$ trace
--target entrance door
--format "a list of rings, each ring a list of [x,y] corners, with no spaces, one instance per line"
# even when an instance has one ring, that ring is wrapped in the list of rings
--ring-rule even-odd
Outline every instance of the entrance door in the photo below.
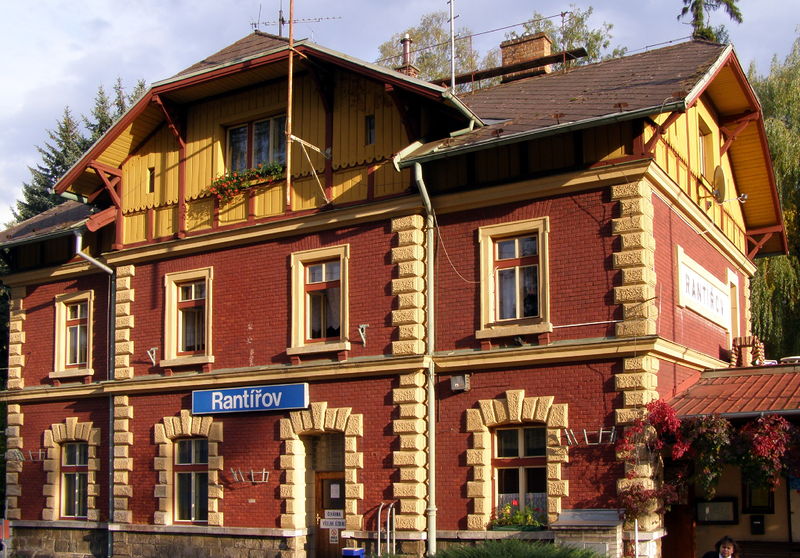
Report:
[[[316,524],[315,528],[316,558],[341,558],[341,550],[344,546],[341,536],[341,526],[344,521],[344,476],[342,471],[334,472],[316,472]]]

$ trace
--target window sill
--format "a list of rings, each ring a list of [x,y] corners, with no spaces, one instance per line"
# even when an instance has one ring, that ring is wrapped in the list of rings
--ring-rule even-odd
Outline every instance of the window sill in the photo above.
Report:
[[[336,342],[327,342],[311,343],[300,346],[291,347],[287,348],[287,353],[289,356],[310,354],[331,352],[348,351],[352,348],[349,341],[338,341]]]
[[[199,355],[197,356],[183,356],[159,361],[159,366],[163,368],[170,368],[184,366],[201,365],[214,363],[214,355]]]
[[[554,330],[551,322],[540,322],[532,324],[494,324],[480,329],[475,332],[476,339],[488,339],[500,337],[506,337],[546,333],[550,333]]]
[[[95,371],[91,368],[71,368],[65,370],[53,371],[49,373],[49,378],[57,379],[66,378],[93,376]]]

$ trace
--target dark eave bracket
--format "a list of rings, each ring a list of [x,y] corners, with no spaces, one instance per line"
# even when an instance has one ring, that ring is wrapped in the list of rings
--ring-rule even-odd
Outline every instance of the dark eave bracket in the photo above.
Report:
[[[747,255],[748,259],[752,261],[767,241],[775,234],[779,234],[783,231],[783,227],[780,224],[768,227],[764,227],[747,231],[746,239],[750,248]]]
[[[720,156],[724,156],[732,145],[737,136],[743,132],[750,123],[758,120],[760,114],[756,111],[749,111],[729,119],[722,120],[720,130],[725,137],[725,142],[720,149]],[[736,126],[731,131],[731,126]]]

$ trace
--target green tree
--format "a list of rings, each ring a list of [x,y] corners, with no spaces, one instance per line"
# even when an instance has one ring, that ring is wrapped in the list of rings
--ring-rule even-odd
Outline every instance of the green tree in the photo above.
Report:
[[[86,132],[80,128],[79,121],[74,118],[70,109],[66,107],[55,129],[46,131],[49,140],[44,145],[36,147],[42,158],[41,163],[29,169],[31,173],[31,181],[22,185],[22,198],[16,201],[16,209],[12,209],[15,220],[19,222],[32,217],[63,202],[64,198],[50,192],[54,185],[98,138],[102,136],[125,111],[134,102],[146,91],[145,80],[138,81],[132,92],[127,94],[119,77],[114,84],[114,100],[109,98],[103,86],[99,86],[94,100],[94,104],[89,117],[80,117]]]
[[[62,197],[49,192],[57,181],[78,159],[88,146],[86,138],[81,133],[78,123],[72,115],[69,107],[65,107],[64,111],[54,130],[47,130],[49,140],[42,146],[35,147],[42,157],[42,162],[34,167],[29,167],[31,174],[31,181],[22,185],[22,199],[16,201],[16,209],[11,210],[17,222],[28,219],[65,201]]]
[[[791,51],[783,61],[773,58],[769,74],[765,76],[757,75],[755,67],[751,65],[749,78],[762,104],[770,150],[789,243],[789,255],[766,258],[758,261],[758,268],[751,284],[752,331],[764,342],[768,357],[777,357],[800,353],[800,336],[796,334],[800,327],[800,215],[800,109],[800,38],[797,38]]]
[[[442,11],[423,15],[418,25],[392,35],[390,39],[378,47],[380,55],[378,63],[385,66],[396,68],[402,65],[402,50],[401,39],[407,34],[412,40],[412,62],[419,70],[419,78],[426,80],[446,79],[450,72],[450,34],[449,13]],[[497,65],[498,56],[496,51],[491,51],[482,61],[479,53],[473,48],[470,29],[460,26],[456,29],[455,52],[455,68],[456,74],[468,73],[479,69]]]
[[[552,51],[557,52],[583,47],[588,52],[587,56],[575,62],[576,65],[585,64],[605,59],[623,56],[628,49],[624,47],[611,47],[613,25],[606,22],[601,23],[599,27],[590,27],[589,20],[594,10],[591,6],[583,10],[571,3],[569,10],[561,14],[561,21],[555,21],[551,18],[546,17],[538,12],[534,12],[532,18],[524,24],[524,30],[522,35],[545,33],[553,40]],[[515,38],[521,35],[513,31],[508,38]]]
[[[722,43],[728,41],[729,37],[727,31],[723,25],[712,27],[708,22],[711,11],[715,11],[722,7],[730,19],[738,23],[742,23],[743,19],[740,9],[737,5],[738,0],[683,0],[683,7],[678,17],[679,20],[687,16],[691,16],[691,23],[693,30],[693,37]]]

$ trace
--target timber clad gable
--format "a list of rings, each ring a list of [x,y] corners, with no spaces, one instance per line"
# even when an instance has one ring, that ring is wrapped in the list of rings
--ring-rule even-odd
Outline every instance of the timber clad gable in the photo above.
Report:
[[[172,554],[179,545],[220,558],[239,545],[271,558],[339,557],[343,547],[420,556],[449,545],[510,536],[495,525],[506,511],[526,507],[542,524],[537,532],[510,525],[511,537],[577,544],[620,558],[635,538],[632,521],[617,516],[619,494],[659,484],[659,463],[625,464],[612,443],[651,401],[680,393],[707,369],[724,367],[749,333],[749,283],[757,256],[785,251],[786,243],[758,104],[730,47],[696,41],[558,72],[545,68],[458,97],[442,87],[314,45],[256,32],[151,88],[58,183],[55,189],[71,201],[0,233],[11,299],[8,384],[0,399],[8,403],[8,509],[14,550],[66,556],[61,547],[108,556],[135,555],[145,543],[158,555]],[[214,181],[235,170],[288,159],[292,165],[277,177],[254,179],[226,197],[211,190]],[[658,558],[667,535],[662,512],[639,517],[639,555]],[[549,38],[537,35],[513,43],[524,51],[541,52]],[[289,55],[294,56],[293,102],[287,100]],[[714,296],[693,298],[687,283]]]

